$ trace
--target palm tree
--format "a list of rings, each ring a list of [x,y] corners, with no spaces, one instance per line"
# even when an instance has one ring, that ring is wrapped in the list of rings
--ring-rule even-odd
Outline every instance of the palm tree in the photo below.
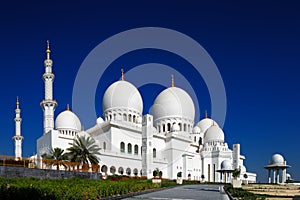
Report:
[[[67,166],[63,163],[60,162],[64,161],[68,159],[68,156],[65,154],[63,149],[57,148],[53,148],[55,149],[51,149],[49,154],[45,154],[43,157],[43,159],[47,160],[51,160],[51,166],[56,166],[56,169],[59,170],[59,166],[62,165],[66,168]]]
[[[95,140],[91,137],[89,136],[87,137],[83,136],[79,136],[77,135],[75,139],[74,137],[73,143],[68,143],[72,146],[71,147],[67,148],[70,161],[73,162],[77,162],[82,164],[85,166],[89,164],[89,163],[93,165],[98,164],[99,162],[97,155],[100,155],[100,148],[95,144]]]

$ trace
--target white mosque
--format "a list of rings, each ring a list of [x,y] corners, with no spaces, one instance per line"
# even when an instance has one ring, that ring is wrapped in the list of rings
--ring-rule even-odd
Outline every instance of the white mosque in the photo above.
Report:
[[[107,88],[103,97],[103,118],[95,119],[95,125],[83,132],[80,120],[69,108],[58,115],[54,122],[54,113],[57,103],[53,98],[53,87],[54,75],[52,71],[52,61],[50,57],[50,50],[48,42],[46,53],[47,57],[44,62],[45,70],[43,77],[45,88],[45,95],[40,104],[44,114],[44,133],[37,141],[37,157],[39,158],[50,150],[57,147],[66,149],[77,134],[83,134],[91,136],[101,148],[100,163],[102,173],[110,175],[114,174],[134,176],[146,176],[152,179],[154,170],[158,168],[162,173],[163,178],[176,179],[178,171],[182,173],[182,179],[199,180],[213,182],[228,182],[231,178],[231,174],[225,180],[220,171],[225,170],[241,169],[240,179],[250,182],[256,182],[256,174],[247,172],[243,162],[245,158],[240,152],[240,144],[234,144],[231,150],[224,139],[224,132],[213,119],[208,118],[207,113],[204,119],[198,122],[194,123],[195,113],[194,104],[189,94],[179,87],[175,87],[173,77],[171,86],[160,93],[156,98],[151,113],[143,115],[143,100],[137,88],[131,83],[125,80],[123,71],[121,80],[115,82]],[[15,139],[24,139],[19,136]]]

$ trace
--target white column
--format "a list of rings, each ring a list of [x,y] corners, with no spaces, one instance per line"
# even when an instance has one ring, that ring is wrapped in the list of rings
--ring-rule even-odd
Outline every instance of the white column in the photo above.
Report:
[[[279,169],[277,169],[276,172],[277,176],[276,181],[277,179],[276,183],[279,184],[280,182],[279,177],[280,179],[279,173]]]
[[[268,182],[270,185],[271,181],[270,169],[268,169]]]
[[[277,170],[273,169],[273,182],[271,183],[276,183],[276,171]]]

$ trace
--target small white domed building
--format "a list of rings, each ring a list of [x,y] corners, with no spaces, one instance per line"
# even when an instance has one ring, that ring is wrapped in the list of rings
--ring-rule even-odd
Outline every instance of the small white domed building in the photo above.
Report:
[[[286,169],[290,167],[286,162],[284,158],[281,154],[275,153],[277,154],[272,155],[269,161],[269,165],[265,166],[264,168],[268,170],[268,183],[277,183],[277,184],[281,183],[285,183],[287,180],[287,176]],[[271,176],[273,176],[273,180],[271,177]],[[272,174],[273,171],[273,175]]]
[[[172,78],[172,85],[161,92],[156,98],[149,114],[143,114],[143,100],[139,91],[132,83],[125,81],[123,71],[121,80],[116,81],[107,88],[104,94],[102,102],[103,116],[95,119],[95,125],[82,132],[80,120],[73,112],[68,109],[57,116],[54,127],[54,111],[57,105],[52,96],[52,85],[54,78],[52,71],[52,61],[45,64],[45,74],[43,75],[45,83],[45,98],[41,103],[44,113],[44,133],[37,141],[37,153],[38,159],[53,148],[58,147],[65,150],[76,135],[88,135],[94,138],[101,150],[99,158],[102,174],[114,175],[145,176],[152,179],[153,171],[157,168],[163,172],[162,178],[176,179],[178,172],[182,172],[183,179],[200,180],[211,182],[222,182],[222,177],[218,170],[226,170],[226,180],[230,180],[228,171],[239,168],[242,174],[247,174],[249,182],[256,182],[256,174],[247,172],[243,162],[245,157],[240,154],[240,144],[234,144],[231,151],[225,141],[225,135],[221,127],[213,120],[207,117],[196,123],[194,122],[195,114],[194,102],[187,92],[180,88],[175,86]],[[48,46],[46,60],[50,60],[50,51]]]

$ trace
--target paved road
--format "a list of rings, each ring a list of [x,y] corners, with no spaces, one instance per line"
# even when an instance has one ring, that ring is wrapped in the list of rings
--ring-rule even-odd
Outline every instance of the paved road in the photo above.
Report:
[[[172,188],[159,191],[146,194],[133,197],[129,198],[126,199],[128,200],[149,199],[158,200],[184,200],[182,199],[189,200],[229,200],[228,196],[223,192],[220,192],[219,189],[220,186],[214,185],[208,185],[199,184],[195,185],[186,185]]]

